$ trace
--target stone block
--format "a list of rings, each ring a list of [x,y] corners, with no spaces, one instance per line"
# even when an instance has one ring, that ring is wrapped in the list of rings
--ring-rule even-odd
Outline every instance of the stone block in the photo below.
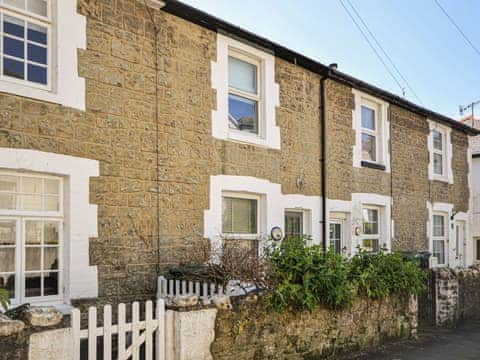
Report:
[[[20,332],[24,330],[25,324],[21,321],[17,320],[13,320],[2,314],[0,314],[0,336],[10,336]]]

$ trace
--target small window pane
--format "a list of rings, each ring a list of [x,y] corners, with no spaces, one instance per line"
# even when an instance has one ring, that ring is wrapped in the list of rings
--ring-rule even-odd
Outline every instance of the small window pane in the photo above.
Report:
[[[23,184],[22,182],[23,187],[22,192],[25,193],[36,194],[40,194],[42,191],[42,179],[40,178],[28,177],[24,177],[22,178]]]
[[[366,234],[372,235],[376,234],[379,234],[378,219],[378,210],[372,209],[363,209],[363,228],[364,226],[363,233]]]
[[[59,223],[57,222],[50,222],[46,221],[44,227],[44,244],[49,245],[55,245],[59,243]]]
[[[46,48],[31,44],[28,44],[28,60],[36,62],[42,64],[46,65],[47,63],[47,50]]]
[[[37,66],[29,63],[28,68],[28,80],[34,82],[45,85],[47,84],[47,70],[45,67]]]
[[[7,5],[18,8],[19,9],[24,10],[25,8],[25,0],[3,0],[5,5]]]
[[[58,287],[58,272],[48,272],[43,274],[44,278],[43,277],[44,283],[44,296],[58,295],[59,294]]]
[[[45,179],[45,193],[48,194],[59,194],[59,180],[53,179]]]
[[[445,264],[445,241],[443,240],[433,240],[433,256],[437,258],[437,263],[440,264]]]
[[[44,0],[27,0],[27,10],[38,15],[46,17],[48,15],[47,10],[47,2]]]
[[[255,65],[230,56],[229,59],[229,86],[234,88],[254,94],[257,94],[257,66]]]
[[[440,215],[434,215],[433,218],[433,235],[438,237],[445,236],[445,217]]]
[[[379,251],[379,239],[364,239],[363,242],[363,248],[365,251],[375,253]]]
[[[22,41],[4,36],[4,53],[11,56],[22,59],[24,58],[24,41]]]
[[[29,22],[28,27],[27,36],[29,41],[31,41],[45,45],[47,44],[47,28],[34,24],[30,23]]]
[[[59,200],[58,196],[45,196],[44,199],[44,210],[47,211],[58,211],[59,209]]]
[[[223,200],[223,220],[222,231],[223,233],[246,234],[257,234],[257,201],[252,199],[247,199],[224,197]]]
[[[3,24],[4,32],[8,34],[13,35],[20,38],[24,38],[24,32],[25,22],[22,20],[6,15],[4,15],[4,22]]]
[[[256,101],[244,98],[229,93],[229,128],[236,129],[253,133],[258,133],[258,118],[257,114],[258,110],[257,102]]]
[[[363,160],[372,161],[376,161],[376,137],[368,134],[362,133],[362,158]]]
[[[28,273],[26,274],[25,275],[25,293],[26,297],[32,297],[41,296],[41,273]]]
[[[21,61],[14,60],[10,59],[4,57],[3,60],[3,74],[6,76],[12,77],[24,80],[24,63]]]
[[[42,197],[39,195],[22,195],[23,206],[23,210],[30,210],[34,211],[38,210],[42,210]]]
[[[437,131],[433,131],[433,143],[434,149],[442,151],[443,147],[443,138],[442,133],[441,133]]]
[[[58,270],[58,247],[45,247],[44,250],[44,265],[43,270]]]
[[[26,221],[26,226],[25,224],[26,232],[25,236],[26,238],[26,243],[31,245],[32,244],[39,244],[41,243],[42,231],[42,222],[40,221]]]
[[[375,123],[375,111],[367,107],[362,106],[361,109],[361,119],[362,127],[366,129],[368,129],[374,131],[376,130]]]
[[[15,274],[0,274],[0,288],[3,288],[7,290],[10,298],[14,298],[15,296]]]
[[[1,220],[0,223],[0,246],[5,245],[15,245],[16,243],[16,221],[8,220]]]
[[[17,177],[14,176],[2,175],[0,177],[0,191],[15,192],[17,191]]]
[[[433,156],[434,158],[434,173],[437,175],[443,175],[443,156],[440,154],[436,154],[436,152]]]
[[[17,208],[17,198],[15,194],[4,193],[0,193],[0,209],[13,210]]]
[[[41,270],[41,248],[39,247],[26,247],[25,250],[25,270],[28,271],[37,271]]]
[[[0,247],[0,272],[15,272],[15,248],[4,248]]]

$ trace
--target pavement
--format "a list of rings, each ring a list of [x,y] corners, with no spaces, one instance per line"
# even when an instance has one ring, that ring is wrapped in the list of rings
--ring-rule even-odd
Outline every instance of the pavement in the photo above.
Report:
[[[428,328],[419,330],[419,339],[405,341],[384,345],[372,351],[343,357],[341,359],[364,360],[480,360],[480,322],[470,322],[472,323],[461,324],[454,328],[448,329]]]

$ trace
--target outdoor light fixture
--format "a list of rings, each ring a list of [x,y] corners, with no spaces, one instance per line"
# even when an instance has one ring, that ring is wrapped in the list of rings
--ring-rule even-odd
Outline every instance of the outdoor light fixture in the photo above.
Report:
[[[283,237],[283,233],[280,227],[276,226],[271,229],[271,238],[275,241],[280,241]]]
[[[361,227],[357,225],[355,228],[355,234],[356,236],[360,236],[362,232],[362,231]]]

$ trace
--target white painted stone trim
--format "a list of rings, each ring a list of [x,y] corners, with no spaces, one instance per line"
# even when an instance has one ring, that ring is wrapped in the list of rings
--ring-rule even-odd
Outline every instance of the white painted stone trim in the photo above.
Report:
[[[212,136],[219,139],[235,141],[252,144],[269,148],[280,149],[281,145],[280,130],[276,123],[276,109],[279,105],[279,86],[275,81],[275,56],[221,34],[217,34],[217,61],[211,63],[211,78],[212,86],[216,91],[217,109],[212,111]],[[258,135],[245,133],[240,131],[233,131],[228,128],[228,56],[230,50],[246,53],[258,59],[261,65],[260,73],[261,79],[261,96],[263,101],[263,105],[259,112],[262,123],[260,127],[264,131]]]
[[[378,133],[380,140],[381,149],[377,149],[377,157],[379,157],[377,163],[385,166],[385,170],[388,174],[391,170],[390,157],[390,121],[388,114],[389,103],[360,91],[356,89],[351,89],[354,96],[354,108],[352,111],[352,127],[355,132],[355,143],[353,147],[353,167],[361,167],[362,156],[361,155],[361,104],[366,101],[376,104],[379,110],[377,116],[379,116],[379,120],[381,127]]]
[[[85,110],[85,80],[78,76],[78,63],[77,50],[86,48],[86,20],[84,16],[77,13],[77,0],[57,0],[52,2],[52,39],[51,44],[52,48],[52,63],[48,70],[52,72],[51,81],[52,86],[50,90],[45,90],[40,88],[6,80],[0,81],[0,91],[38,100],[56,103],[81,110]]]
[[[99,176],[99,163],[95,160],[33,150],[5,148],[0,148],[0,168],[21,171],[29,171],[55,175],[64,177],[64,212],[66,221],[64,227],[64,236],[65,262],[64,270],[65,302],[69,303],[71,299],[86,298],[93,298],[98,296],[98,289],[97,266],[89,266],[89,237],[98,237],[97,228],[97,206],[89,203],[89,178]]]
[[[356,247],[361,244],[361,235],[357,236],[355,233],[355,227],[363,228],[363,217],[362,210],[364,206],[374,206],[380,208],[380,215],[381,223],[380,227],[382,246],[384,242],[388,250],[391,251],[393,234],[393,221],[391,217],[391,209],[392,201],[391,197],[383,195],[371,193],[351,193],[352,201],[327,199],[327,226],[331,218],[331,213],[344,213],[346,216],[344,236],[344,244],[347,248],[347,255],[354,255],[357,251]]]
[[[433,180],[446,182],[450,184],[454,184],[454,179],[452,165],[453,150],[453,146],[451,140],[451,128],[447,126],[442,125],[434,121],[427,119],[429,125],[428,146],[429,156],[428,179],[433,181]],[[445,168],[446,173],[442,176],[436,175],[434,173],[433,164],[433,140],[432,131],[436,130],[445,134],[446,140],[446,170]]]
[[[280,184],[270,182],[267,180],[253,177],[241,176],[218,175],[210,177],[210,208],[204,212],[204,237],[210,239],[215,247],[220,247],[222,242],[222,193],[227,192],[243,193],[256,195],[260,197],[259,211],[261,212],[259,227],[259,240],[266,240],[274,226],[278,226],[284,231],[284,213],[286,209],[293,209],[309,211],[311,218],[310,222],[311,226],[311,234],[314,244],[321,244],[321,196],[309,196],[297,194],[282,194]]]

